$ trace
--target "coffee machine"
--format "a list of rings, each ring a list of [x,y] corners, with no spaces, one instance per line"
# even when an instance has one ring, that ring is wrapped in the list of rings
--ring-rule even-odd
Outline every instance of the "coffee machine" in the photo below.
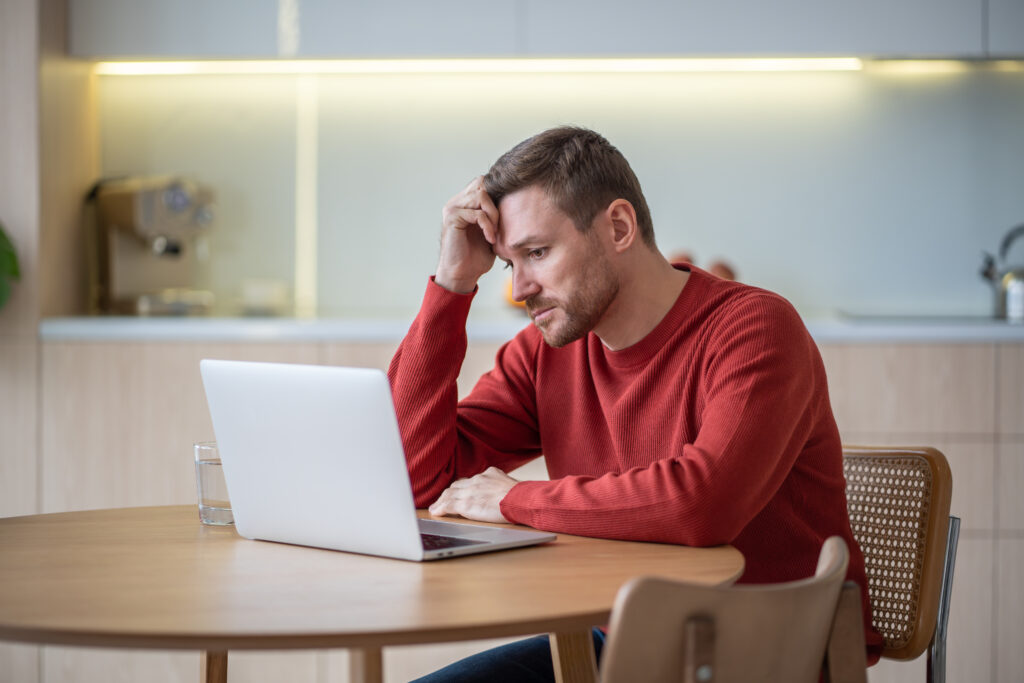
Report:
[[[175,176],[150,176],[113,179],[98,182],[89,194],[87,204],[87,248],[89,255],[90,291],[89,300],[90,312],[96,314],[145,315],[203,315],[209,313],[213,305],[213,293],[196,289],[198,266],[207,258],[206,237],[214,219],[213,192],[189,179]]]

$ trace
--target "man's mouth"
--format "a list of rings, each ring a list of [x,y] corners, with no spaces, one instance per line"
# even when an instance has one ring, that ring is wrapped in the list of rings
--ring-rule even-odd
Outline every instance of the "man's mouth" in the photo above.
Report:
[[[546,307],[537,309],[530,310],[530,316],[535,324],[539,324],[552,315],[556,307]]]

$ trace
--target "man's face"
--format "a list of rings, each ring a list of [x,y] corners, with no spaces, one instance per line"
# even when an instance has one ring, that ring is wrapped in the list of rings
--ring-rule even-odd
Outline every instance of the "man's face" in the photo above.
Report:
[[[494,247],[495,254],[513,269],[513,297],[518,301],[524,301],[531,318],[549,346],[560,347],[582,337],[597,327],[619,291],[619,282],[605,253],[596,229],[584,234],[578,231],[570,218],[556,207],[540,187],[529,187],[504,197],[500,203],[498,240]]]

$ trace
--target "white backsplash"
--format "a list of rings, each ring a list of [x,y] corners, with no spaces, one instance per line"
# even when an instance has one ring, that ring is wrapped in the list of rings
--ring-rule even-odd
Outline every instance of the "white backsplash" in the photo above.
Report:
[[[742,280],[781,292],[809,317],[840,310],[870,313],[989,313],[991,293],[977,273],[982,250],[995,250],[1004,231],[1024,220],[1024,72],[970,71],[966,73],[902,74],[871,72],[738,74],[424,75],[323,75],[315,77],[315,117],[298,115],[298,76],[102,76],[99,89],[103,175],[181,172],[215,188],[219,216],[210,238],[211,258],[201,283],[216,292],[223,311],[238,306],[246,279],[296,283],[296,183],[316,217],[316,299],[320,316],[412,318],[436,262],[440,212],[445,201],[520,139],[550,126],[569,123],[595,128],[622,150],[638,174],[652,211],[658,243],[665,253],[689,248],[701,266],[720,256],[734,264]],[[483,282],[472,313],[479,320],[513,318],[502,297],[506,274],[496,268]],[[296,139],[315,134],[315,165],[310,170],[308,152],[297,165]],[[1014,258],[1024,263],[1024,247]]]

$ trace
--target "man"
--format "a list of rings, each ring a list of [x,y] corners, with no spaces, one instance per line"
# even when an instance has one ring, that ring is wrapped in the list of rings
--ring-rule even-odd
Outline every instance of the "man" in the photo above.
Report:
[[[474,520],[518,523],[549,531],[598,537],[704,546],[731,542],[747,560],[742,582],[780,582],[813,575],[820,546],[829,535],[842,535],[851,549],[849,578],[866,587],[863,559],[849,529],[838,431],[829,405],[825,373],[818,350],[791,304],[773,293],[715,277],[690,265],[672,266],[657,249],[650,214],[638,182],[624,157],[599,134],[570,127],[548,130],[517,145],[444,206],[439,263],[417,317],[391,363],[389,373],[416,501],[436,515],[458,515]],[[457,399],[456,381],[466,349],[465,323],[477,283],[498,258],[512,271],[514,299],[524,301],[533,323],[498,351],[495,366],[462,402]],[[534,639],[475,657],[436,674],[435,680],[531,680],[551,680],[547,641]],[[551,481],[520,483],[505,473],[544,454]],[[880,638],[867,628],[868,645],[876,651]]]

